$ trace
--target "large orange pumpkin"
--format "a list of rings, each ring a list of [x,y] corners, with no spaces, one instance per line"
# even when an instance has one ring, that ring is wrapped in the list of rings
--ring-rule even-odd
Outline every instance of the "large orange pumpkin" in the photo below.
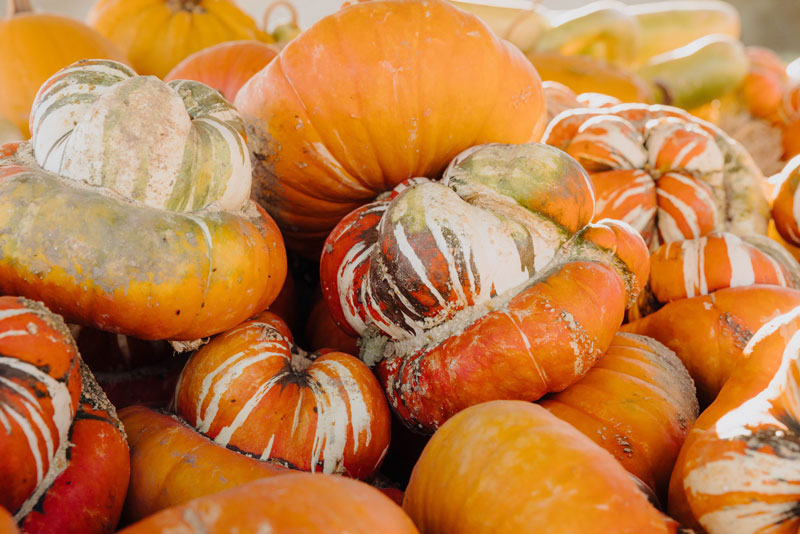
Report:
[[[335,321],[362,337],[361,357],[374,365],[395,411],[411,427],[428,434],[460,409],[483,401],[508,398],[534,401],[550,391],[561,391],[581,378],[610,344],[626,309],[644,284],[649,271],[647,248],[638,233],[626,224],[610,220],[591,225],[594,200],[589,178],[573,158],[545,144],[533,143],[521,145],[490,144],[471,148],[454,159],[440,183],[421,179],[402,184],[387,198],[365,205],[344,218],[327,239],[320,266],[321,286]]]
[[[581,380],[564,391],[545,398],[538,403],[561,419],[571,424],[611,454],[630,472],[655,492],[662,502],[666,502],[667,488],[671,472],[689,428],[698,416],[698,405],[694,384],[687,371],[673,352],[655,340],[642,336],[619,333],[603,356]]]
[[[423,534],[455,533],[486,534],[517,534],[523,532],[578,534],[589,532],[611,532],[619,534],[641,534],[677,532],[677,524],[655,509],[630,475],[609,453],[571,426],[537,405],[519,401],[493,401],[468,408],[447,421],[429,441],[414,469],[405,496],[403,506]]]
[[[87,23],[119,46],[128,56],[135,70],[143,74],[163,77],[182,60],[193,53],[219,43],[228,41],[253,39],[266,42],[273,42],[272,38],[258,26],[254,20],[237,6],[233,0],[148,0],[132,2],[128,0],[98,0],[88,14]]]
[[[686,525],[711,534],[754,533],[795,534],[800,526],[798,507],[800,500],[800,380],[800,306],[771,320],[758,330],[744,349],[744,355],[725,382],[716,399],[703,413],[692,428],[682,449],[670,482],[669,512]]]
[[[514,46],[496,37],[483,22],[444,1],[385,0],[355,4],[321,20],[289,43],[275,60],[243,86],[234,102],[245,120],[254,163],[255,199],[265,207],[284,231],[289,247],[316,255],[323,239],[344,215],[409,178],[420,176],[436,177],[456,154],[474,145],[491,142],[520,143],[539,140],[544,127],[545,113],[540,79],[532,66]]]
[[[299,474],[287,477],[279,477],[260,480],[220,493],[196,499],[185,504],[162,511],[122,530],[118,534],[166,534],[179,532],[189,534],[271,533],[276,534],[327,534],[338,533],[359,534],[417,534],[417,530],[411,521],[392,500],[364,483],[342,477],[318,474]]]
[[[249,200],[251,171],[240,118],[233,107],[213,89],[195,81],[175,81],[165,84],[150,76],[140,76],[124,65],[111,60],[81,61],[57,73],[40,88],[32,114],[32,142],[0,146],[0,292],[40,299],[71,322],[146,339],[194,340],[230,328],[268,306],[276,298],[286,275],[286,258],[280,231],[269,216]]]
[[[105,37],[79,21],[68,17],[33,12],[30,0],[9,0],[5,19],[0,19],[0,71],[0,115],[10,119],[27,138],[29,134],[28,117],[36,94],[42,84],[57,71],[79,60],[89,58],[105,58],[125,62],[125,54]]]
[[[0,428],[3,432],[0,442],[0,506],[15,512],[15,518],[26,533],[105,534],[113,531],[119,518],[128,484],[129,469],[128,448],[114,409],[81,361],[67,327],[60,318],[39,304],[22,298],[0,297]]]
[[[164,80],[168,81],[180,79],[196,80],[220,91],[224,97],[230,101],[234,100],[242,85],[263,68],[277,55],[278,49],[261,41],[249,40],[220,43],[191,54],[178,64],[165,76]]]
[[[738,234],[767,233],[768,205],[762,191],[763,176],[748,154],[740,145],[717,128],[674,107],[623,104],[606,109],[578,109],[562,113],[548,125],[544,141],[568,152],[590,172],[597,197],[596,218],[612,218],[626,221],[640,231],[653,250],[661,243],[701,237],[715,230],[727,230]]]

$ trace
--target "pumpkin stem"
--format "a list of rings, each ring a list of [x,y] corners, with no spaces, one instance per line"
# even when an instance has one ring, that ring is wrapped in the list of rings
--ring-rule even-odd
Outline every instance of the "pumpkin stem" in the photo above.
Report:
[[[17,14],[19,14],[33,11],[33,7],[30,0],[7,0],[7,4],[6,15],[9,18]]]
[[[264,31],[268,31],[269,21],[272,15],[277,8],[284,7],[289,11],[291,18],[289,25],[294,27],[298,27],[298,17],[296,9],[291,2],[284,0],[276,0],[270,4],[264,12],[262,24],[263,24]]]

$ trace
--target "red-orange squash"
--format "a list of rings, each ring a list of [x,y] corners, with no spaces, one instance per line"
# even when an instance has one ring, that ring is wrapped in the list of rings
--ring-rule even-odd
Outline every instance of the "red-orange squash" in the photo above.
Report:
[[[669,512],[685,525],[712,534],[724,534],[744,532],[768,532],[776,534],[795,534],[800,526],[798,503],[800,499],[800,401],[800,311],[798,307],[769,321],[755,333],[743,351],[744,355],[725,382],[716,399],[703,413],[692,428],[682,449],[670,485]]]
[[[176,391],[176,412],[199,431],[219,444],[264,460],[278,461],[305,471],[343,474],[356,478],[370,479],[375,473],[389,446],[390,418],[389,409],[379,384],[366,365],[353,356],[338,352],[306,353],[296,346],[285,323],[271,312],[264,313],[218,336],[192,356],[181,374]]]
[[[121,63],[95,60],[75,63],[52,76],[38,93],[31,120],[32,142],[0,146],[0,293],[21,295],[40,300],[71,322],[146,339],[194,340],[228,329],[267,307],[276,297],[286,275],[286,260],[282,237],[273,220],[249,199],[251,170],[240,118],[234,108],[215,91],[196,81],[175,81],[165,84],[150,76],[140,76]]]
[[[165,77],[165,81],[184,79],[199,81],[221,92],[224,97],[232,102],[235,98],[243,84],[264,67],[277,55],[279,49],[260,41],[247,40],[225,42],[214,45],[194,53],[187,57],[172,69]]]
[[[342,477],[327,475],[298,474],[293,476],[260,480],[217,494],[196,499],[188,503],[162,511],[122,530],[119,534],[166,534],[179,532],[189,534],[228,534],[234,532],[288,534],[329,534],[333,533],[364,534],[417,534],[417,530],[411,521],[395,503],[375,489],[363,483]]]
[[[128,449],[114,410],[81,361],[74,343],[63,321],[38,303],[15,297],[0,297],[0,429],[4,438],[0,441],[0,481],[0,506],[13,512],[24,531],[31,534],[58,532],[68,534],[105,534],[113,531],[119,518],[128,485],[129,466]]]
[[[655,509],[626,470],[605,450],[571,426],[537,405],[519,401],[493,401],[468,408],[451,418],[431,438],[415,467],[404,498],[403,507],[423,533],[517,534],[523,532],[570,534],[593,532],[641,534],[677,532],[677,524]]]
[[[385,0],[361,3],[346,7],[316,23],[288,44],[276,59],[241,88],[235,102],[245,121],[254,164],[254,197],[276,220],[284,232],[289,247],[316,256],[322,241],[343,216],[411,177],[436,177],[455,155],[474,145],[492,142],[519,143],[539,140],[544,127],[545,113],[540,77],[518,49],[494,35],[482,21],[444,1]]]
[[[698,405],[694,384],[684,366],[672,351],[653,339],[632,334],[618,333],[603,356],[581,380],[564,391],[544,398],[538,403],[560,418],[569,423],[611,454],[630,472],[655,492],[662,502],[666,502],[667,488],[671,472],[685,437],[698,415]]]
[[[701,237],[715,230],[725,230],[740,234],[766,234],[768,205],[762,191],[763,176],[747,152],[736,142],[710,123],[706,123],[677,108],[636,104],[623,104],[605,109],[578,109],[562,113],[548,125],[544,141],[566,151],[580,162],[591,175],[597,199],[596,219],[611,218],[626,221],[640,232],[653,250],[661,243]]]
[[[648,253],[641,237],[627,224],[609,220],[590,225],[594,201],[588,177],[573,158],[545,144],[532,143],[521,145],[485,145],[469,149],[454,159],[441,182],[418,180],[401,185],[388,198],[365,205],[344,218],[327,239],[320,266],[322,290],[335,320],[362,337],[361,357],[375,365],[394,411],[412,428],[429,433],[462,408],[493,399],[536,400],[548,392],[561,391],[581,378],[610,344],[627,306],[643,286],[649,271]]]

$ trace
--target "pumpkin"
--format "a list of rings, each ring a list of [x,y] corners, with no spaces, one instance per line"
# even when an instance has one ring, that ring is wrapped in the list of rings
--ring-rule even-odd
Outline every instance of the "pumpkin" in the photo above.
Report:
[[[259,28],[254,20],[237,6],[232,0],[149,0],[134,2],[123,0],[98,0],[92,7],[87,17],[88,24],[117,45],[127,54],[135,70],[145,75],[154,75],[162,78],[183,59],[193,53],[225,41],[246,40],[256,40],[269,43],[274,41],[267,33]]]
[[[0,134],[0,143],[29,138],[28,118],[34,98],[40,86],[56,71],[84,58],[105,58],[125,62],[126,58],[122,51],[105,37],[79,21],[68,17],[33,12],[30,0],[7,0],[6,19],[0,19],[0,49],[7,52],[0,57],[0,114],[10,120],[24,136],[5,140]]]
[[[276,298],[285,277],[286,259],[281,235],[271,218],[248,199],[251,179],[249,162],[238,114],[216,91],[194,81],[176,81],[165,84],[152,77],[138,76],[126,66],[112,61],[94,60],[76,63],[53,76],[39,91],[32,113],[32,142],[6,145],[0,153],[0,292],[37,298],[71,322],[144,339],[194,340],[229,328],[265,308]]]
[[[412,428],[429,434],[454,413],[473,404],[502,397],[533,401],[551,391],[561,391],[586,373],[610,343],[626,309],[647,279],[649,268],[645,243],[629,225],[610,220],[591,226],[594,200],[588,176],[572,157],[547,145],[533,143],[522,145],[484,145],[467,150],[452,161],[440,183],[420,179],[400,186],[388,198],[363,206],[343,219],[328,238],[321,258],[320,275],[323,293],[335,320],[362,337],[361,358],[374,365],[395,412]]]
[[[757,330],[769,320],[800,305],[800,291],[776,286],[755,285],[751,286],[722,289],[709,294],[674,301],[648,316],[623,326],[621,330],[655,338],[674,351],[686,367],[695,382],[701,407],[707,407],[716,397],[722,386],[743,358],[742,351]]]
[[[677,532],[677,524],[652,507],[632,477],[609,453],[573,427],[538,405],[519,401],[494,401],[467,408],[446,422],[429,441],[415,467],[405,494],[403,506],[423,534],[454,532],[506,534],[535,531],[543,534],[554,533],[566,534],[590,532],[641,533]]]
[[[670,485],[670,513],[688,526],[696,526],[710,534],[755,532],[795,533],[800,525],[800,515],[797,510],[800,499],[800,451],[797,446],[800,435],[800,418],[797,393],[800,385],[800,306],[772,319],[755,332],[743,351],[744,356],[733,369],[713,403],[704,411],[690,431],[682,449]]]
[[[213,494],[256,480],[280,475],[298,473],[271,462],[265,462],[220,446],[199,433],[175,416],[157,412],[144,406],[131,406],[121,410],[119,414],[127,435],[131,453],[130,457],[131,467],[130,486],[125,504],[124,517],[128,522],[136,521],[169,507],[182,504],[195,498]]]
[[[665,502],[670,474],[690,426],[698,416],[698,406],[694,384],[684,366],[673,352],[655,340],[642,336],[618,333],[605,353],[580,381],[565,390],[542,399],[539,404],[564,421],[569,423],[601,447],[609,452],[630,472],[650,488]]]
[[[129,471],[128,448],[114,410],[80,359],[75,344],[62,320],[37,303],[16,297],[0,297],[0,426],[4,427],[4,439],[0,441],[0,453],[4,459],[0,467],[0,506],[12,511],[25,532],[33,534],[51,532],[102,534],[113,532],[119,517],[127,488]]]
[[[180,377],[176,391],[176,412],[185,420],[217,443],[252,455],[262,460],[275,460],[305,471],[344,474],[357,478],[372,478],[389,446],[389,410],[379,384],[367,367],[355,357],[340,352],[306,353],[296,347],[285,323],[274,314],[266,312],[211,340],[190,358]]]
[[[543,81],[542,86],[545,97],[548,121],[549,122],[559,114],[564,111],[570,109],[586,107],[610,107],[622,103],[620,100],[613,96],[600,93],[586,93],[576,94],[572,89],[561,83],[554,81]]]
[[[480,20],[444,1],[385,0],[354,4],[326,17],[291,41],[269,65],[250,79],[242,88],[234,101],[245,122],[254,165],[254,197],[276,219],[287,240],[287,246],[311,256],[318,255],[323,240],[343,216],[411,177],[422,176],[436,177],[454,156],[473,145],[492,142],[519,143],[538,140],[544,128],[545,112],[540,80],[534,68],[514,46],[498,38]]]
[[[15,522],[12,515],[2,507],[0,507],[0,534],[19,534],[19,531]]]
[[[743,148],[716,128],[676,108],[628,104],[604,109],[578,109],[562,113],[548,125],[544,141],[566,151],[584,165],[591,175],[596,195],[595,219],[612,218],[627,222],[640,232],[653,250],[665,242],[701,237],[715,230],[727,230],[738,234],[765,233],[767,225],[767,202],[761,189],[762,175]]]
[[[190,55],[175,66],[165,77],[165,81],[184,79],[199,81],[221,92],[226,99],[232,102],[238,93],[242,85],[265,66],[277,55],[278,51],[274,46],[256,40],[245,40],[220,43],[201,50]]]
[[[776,229],[780,236],[789,243],[796,246],[800,244],[800,222],[794,206],[798,195],[798,184],[800,184],[800,157],[795,157],[784,167],[775,185],[773,202],[771,210]]]
[[[305,332],[306,338],[313,350],[317,350],[328,347],[350,354],[358,354],[359,350],[357,338],[342,330],[334,320],[321,293],[314,301],[306,325]]]
[[[119,534],[167,534],[171,532],[181,532],[199,534],[226,534],[232,532],[269,532],[277,534],[301,533],[312,534],[343,532],[350,534],[416,534],[417,530],[409,519],[395,503],[375,489],[363,483],[342,477],[318,474],[299,474],[291,476],[258,480],[224,492],[196,499],[188,503],[162,511],[122,530]]]

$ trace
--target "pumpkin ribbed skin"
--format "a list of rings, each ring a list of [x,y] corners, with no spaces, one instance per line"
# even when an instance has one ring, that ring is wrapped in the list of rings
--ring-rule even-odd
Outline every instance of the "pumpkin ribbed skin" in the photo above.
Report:
[[[535,400],[550,391],[560,391],[581,378],[612,340],[625,308],[643,285],[649,270],[647,250],[640,236],[627,225],[612,220],[589,226],[594,198],[587,177],[574,160],[562,152],[542,144],[490,145],[473,148],[455,158],[441,183],[425,181],[401,185],[397,195],[359,208],[343,220],[327,239],[320,266],[322,291],[335,319],[363,337],[361,356],[369,363],[379,362],[377,371],[394,410],[411,427],[429,433],[458,410],[479,402],[501,398]]]
[[[625,104],[601,110],[578,109],[565,112],[550,122],[544,141],[566,151],[584,165],[591,175],[597,197],[596,219],[613,218],[628,222],[641,233],[652,249],[665,242],[701,237],[715,230],[727,230],[738,234],[765,233],[767,204],[761,191],[762,174],[742,148],[718,129],[675,107]]]
[[[266,312],[215,338],[192,356],[184,369],[176,389],[176,410],[181,417],[218,444],[251,454],[262,460],[276,459],[302,470],[341,474],[357,478],[370,478],[378,468],[389,445],[390,414],[379,384],[367,367],[355,357],[342,353],[306,354],[295,346],[285,323],[273,313]]]
[[[559,418],[569,423],[610,453],[629,471],[655,491],[664,502],[672,469],[689,428],[698,416],[698,406],[694,384],[687,371],[673,352],[653,339],[632,334],[618,333],[608,349],[582,379],[562,392],[548,396],[538,403]]]
[[[472,145],[493,142],[518,143],[538,140],[543,130],[545,114],[541,83],[535,70],[517,49],[495,36],[480,20],[441,0],[428,1],[389,0],[361,3],[347,7],[319,21],[288,44],[278,57],[241,88],[235,103],[244,118],[254,162],[254,198],[264,206],[282,227],[290,247],[316,255],[322,240],[344,215],[411,177],[438,175],[452,158]]]
[[[13,13],[6,12],[6,20],[0,20],[0,50],[8,51],[0,59],[0,114],[11,120],[25,136],[15,140],[21,140],[28,137],[28,116],[35,96],[39,88],[54,72],[84,58],[105,58],[125,62],[125,55],[120,49],[102,35],[86,25],[72,18],[54,15],[25,12],[17,8]],[[22,7],[26,2],[11,2],[9,6]]]
[[[87,23],[116,44],[126,53],[135,69],[142,74],[155,75],[162,78],[183,59],[195,52],[225,41],[252,39],[271,43],[272,38],[257,26],[255,22],[231,0],[98,0],[88,14]]]
[[[397,505],[377,490],[363,483],[342,477],[318,474],[299,474],[292,476],[259,480],[218,494],[196,499],[188,503],[162,511],[122,530],[119,534],[166,534],[174,532],[198,534],[226,534],[237,530],[241,532],[287,534],[293,533],[316,534],[343,532],[351,534],[417,534],[417,529]]]
[[[26,533],[106,534],[113,531],[119,518],[128,483],[129,471],[128,448],[114,410],[87,369],[83,367],[73,341],[63,321],[38,303],[15,297],[0,297],[0,426],[5,428],[4,439],[0,441],[0,452],[3,456],[0,493],[1,505],[16,513],[15,517]]]
[[[130,485],[125,505],[125,518],[129,521],[136,521],[169,507],[181,504],[196,498],[220,492],[259,479],[280,475],[297,473],[271,462],[265,462],[223,447],[208,439],[174,416],[166,415],[142,406],[131,406],[120,411],[120,418],[125,427],[131,452],[131,472]]]
[[[676,524],[651,506],[627,471],[608,453],[570,425],[536,405],[519,401],[495,401],[468,408],[447,421],[430,440],[415,467],[405,495],[403,507],[424,534],[457,532],[505,534],[529,532],[534,524],[536,532],[566,534],[592,532],[639,533],[659,533],[676,532]]]
[[[228,100],[233,102],[241,87],[254,75],[268,64],[278,54],[278,49],[272,46],[256,40],[224,42],[193,53],[178,64],[164,77],[165,81],[182,79],[199,81],[217,90]]]
[[[723,288],[764,284],[788,287],[798,287],[800,268],[793,258],[767,238],[760,236],[751,236],[744,239],[727,232],[715,232],[701,238],[668,243],[660,246],[651,256],[651,274],[650,287],[655,298],[660,302],[670,302],[674,300],[707,294]]]
[[[126,66],[108,61],[81,62],[56,74],[40,91],[33,115],[34,137],[31,143],[4,145],[0,154],[0,291],[40,299],[71,322],[147,339],[192,340],[225,330],[267,307],[276,298],[286,274],[286,261],[282,238],[270,216],[247,199],[250,179],[247,155],[237,113],[219,94],[197,82],[173,82],[168,86],[151,77],[134,77]],[[39,167],[40,163],[64,175],[57,175]]]
[[[670,512],[687,526],[700,525],[708,534],[770,532],[777,534],[797,532],[800,522],[798,510],[800,477],[800,403],[797,393],[800,389],[800,307],[772,319],[758,330],[744,349],[744,356],[726,381],[715,401],[705,410],[691,430],[679,457],[670,485]]]
[[[800,305],[800,291],[776,286],[749,286],[723,289],[707,295],[673,301],[647,317],[622,326],[623,331],[645,335],[656,339],[674,351],[685,365],[696,384],[701,406],[707,406],[717,395],[725,382],[742,359],[742,351],[753,335],[767,321]]]

